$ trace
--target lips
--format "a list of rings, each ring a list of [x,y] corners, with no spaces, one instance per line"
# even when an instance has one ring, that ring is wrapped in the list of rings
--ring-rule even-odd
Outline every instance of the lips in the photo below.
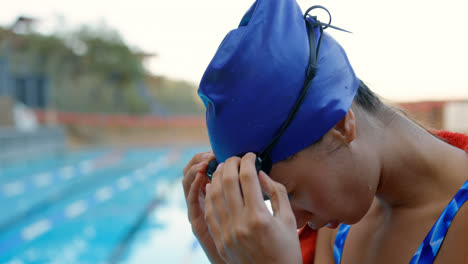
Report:
[[[312,229],[314,230],[318,230],[319,229],[318,226],[317,226],[311,222],[309,222],[311,221],[307,222],[308,226]]]
[[[335,229],[338,227],[339,223],[339,221],[334,220],[332,221],[331,221],[326,225],[328,228]]]

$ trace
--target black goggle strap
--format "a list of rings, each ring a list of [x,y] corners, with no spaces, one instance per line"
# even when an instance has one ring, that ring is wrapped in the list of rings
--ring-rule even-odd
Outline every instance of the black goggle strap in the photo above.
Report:
[[[294,105],[287,118],[280,128],[279,131],[271,142],[260,152],[260,156],[269,155],[278,141],[279,139],[288,127],[294,118],[298,111],[302,102],[310,87],[311,82],[315,76],[317,69],[318,48],[316,50],[316,40],[315,36],[314,27],[307,19],[305,19],[308,32],[309,44],[310,49],[309,60],[309,64],[306,73],[306,80],[300,94],[298,99]],[[320,44],[321,37],[319,41]]]
[[[310,52],[309,64],[307,69],[306,76],[306,80],[300,94],[298,99],[293,107],[286,120],[281,127],[279,131],[272,141],[260,152],[259,156],[264,159],[269,156],[274,147],[277,143],[279,139],[286,130],[294,118],[298,111],[310,88],[312,81],[316,75],[319,55],[323,33],[323,30],[329,27],[335,29],[350,33],[352,33],[348,31],[331,25],[331,15],[329,11],[324,6],[316,5],[309,8],[305,13],[304,17],[308,33]],[[318,20],[316,16],[311,16],[309,12],[315,9],[321,9],[325,10],[328,14],[330,18],[328,24],[323,23]],[[319,39],[316,47],[315,27],[319,27],[320,33]],[[308,16],[313,18],[314,22],[310,22],[307,18]]]

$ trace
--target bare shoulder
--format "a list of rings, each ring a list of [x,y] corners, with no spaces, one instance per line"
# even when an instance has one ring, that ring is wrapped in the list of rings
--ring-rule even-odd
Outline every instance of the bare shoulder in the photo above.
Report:
[[[333,249],[335,237],[338,229],[332,229],[324,227],[320,229],[319,229],[318,233],[314,263],[327,264],[334,264]]]
[[[445,238],[437,256],[434,263],[467,263],[468,259],[468,200],[459,210],[455,216],[449,228]]]

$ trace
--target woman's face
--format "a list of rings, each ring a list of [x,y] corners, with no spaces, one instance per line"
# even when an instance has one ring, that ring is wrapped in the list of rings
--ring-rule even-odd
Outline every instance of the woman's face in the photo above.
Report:
[[[342,144],[331,138],[327,133],[321,141],[299,152],[291,159],[277,163],[273,166],[270,176],[274,180],[284,184],[290,196],[290,203],[296,219],[298,229],[309,222],[312,227],[319,228],[328,224],[335,226],[339,223],[353,224],[359,221],[369,209],[375,195],[379,179],[380,170],[375,155],[371,155],[363,148],[359,149],[359,143],[355,140],[349,144]]]

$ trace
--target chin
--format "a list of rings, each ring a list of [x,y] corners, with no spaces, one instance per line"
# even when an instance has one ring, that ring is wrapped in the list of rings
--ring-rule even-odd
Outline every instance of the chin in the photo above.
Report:
[[[307,225],[307,222],[306,222],[302,224],[297,224],[297,229],[301,229]]]

